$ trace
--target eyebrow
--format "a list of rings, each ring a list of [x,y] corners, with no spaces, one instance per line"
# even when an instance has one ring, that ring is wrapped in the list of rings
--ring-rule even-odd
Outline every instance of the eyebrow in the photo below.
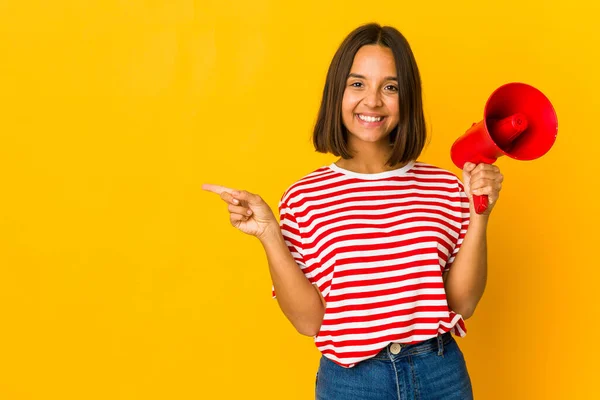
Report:
[[[366,77],[362,75],[353,73],[348,74],[348,78],[354,78],[365,79],[366,81]],[[389,76],[384,79],[387,81],[389,80],[394,81],[398,81],[397,77],[393,76]]]

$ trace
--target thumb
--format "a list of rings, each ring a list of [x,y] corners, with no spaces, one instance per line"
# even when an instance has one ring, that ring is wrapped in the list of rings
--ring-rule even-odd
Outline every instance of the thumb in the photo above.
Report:
[[[463,167],[463,171],[469,173],[473,171],[476,167],[477,165],[473,163],[469,162],[466,162]]]

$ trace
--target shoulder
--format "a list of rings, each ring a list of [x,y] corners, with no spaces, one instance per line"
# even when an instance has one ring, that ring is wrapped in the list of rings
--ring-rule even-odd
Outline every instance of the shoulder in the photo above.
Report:
[[[434,180],[448,183],[456,185],[460,188],[462,187],[462,183],[460,179],[457,175],[450,171],[433,165],[418,161],[416,161],[413,167],[410,171],[415,177],[428,180]]]
[[[293,203],[295,199],[318,187],[323,185],[323,182],[327,180],[336,173],[328,166],[323,166],[307,174],[289,185],[282,195],[279,203],[281,208],[281,204],[289,204]]]

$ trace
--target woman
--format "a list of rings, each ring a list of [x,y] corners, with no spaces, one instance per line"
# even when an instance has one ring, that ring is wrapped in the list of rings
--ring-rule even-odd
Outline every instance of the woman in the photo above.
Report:
[[[301,334],[313,336],[322,356],[317,376],[316,399],[468,399],[473,397],[470,379],[462,353],[451,334],[465,336],[464,320],[472,315],[485,287],[487,266],[486,231],[489,216],[498,198],[503,176],[496,166],[466,164],[463,171],[464,186],[451,172],[416,161],[424,146],[426,133],[422,107],[420,75],[409,44],[395,28],[369,24],[352,31],[338,49],[329,68],[318,118],[313,135],[316,150],[342,157],[334,163],[317,169],[289,187],[282,196],[279,206],[280,224],[259,195],[212,185],[203,185],[204,189],[218,193],[228,205],[231,223],[237,228],[258,238],[266,251],[274,289],[282,311]],[[489,207],[483,215],[475,214],[472,204],[472,194],[489,195]]]

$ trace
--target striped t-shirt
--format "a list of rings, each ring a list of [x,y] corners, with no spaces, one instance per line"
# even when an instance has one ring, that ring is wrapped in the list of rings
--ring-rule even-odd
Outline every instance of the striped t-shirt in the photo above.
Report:
[[[310,282],[317,285],[326,302],[326,309],[320,332],[314,337],[317,348],[329,359],[341,366],[349,367],[376,354],[391,342],[413,344],[449,331],[464,337],[466,330],[462,316],[448,309],[442,274],[449,269],[466,233],[469,221],[469,203],[462,184],[454,174],[439,168],[419,162],[411,162],[402,168],[374,174],[357,173],[343,169],[334,164],[320,168],[296,182],[285,191],[279,204],[281,231],[292,255]]]

